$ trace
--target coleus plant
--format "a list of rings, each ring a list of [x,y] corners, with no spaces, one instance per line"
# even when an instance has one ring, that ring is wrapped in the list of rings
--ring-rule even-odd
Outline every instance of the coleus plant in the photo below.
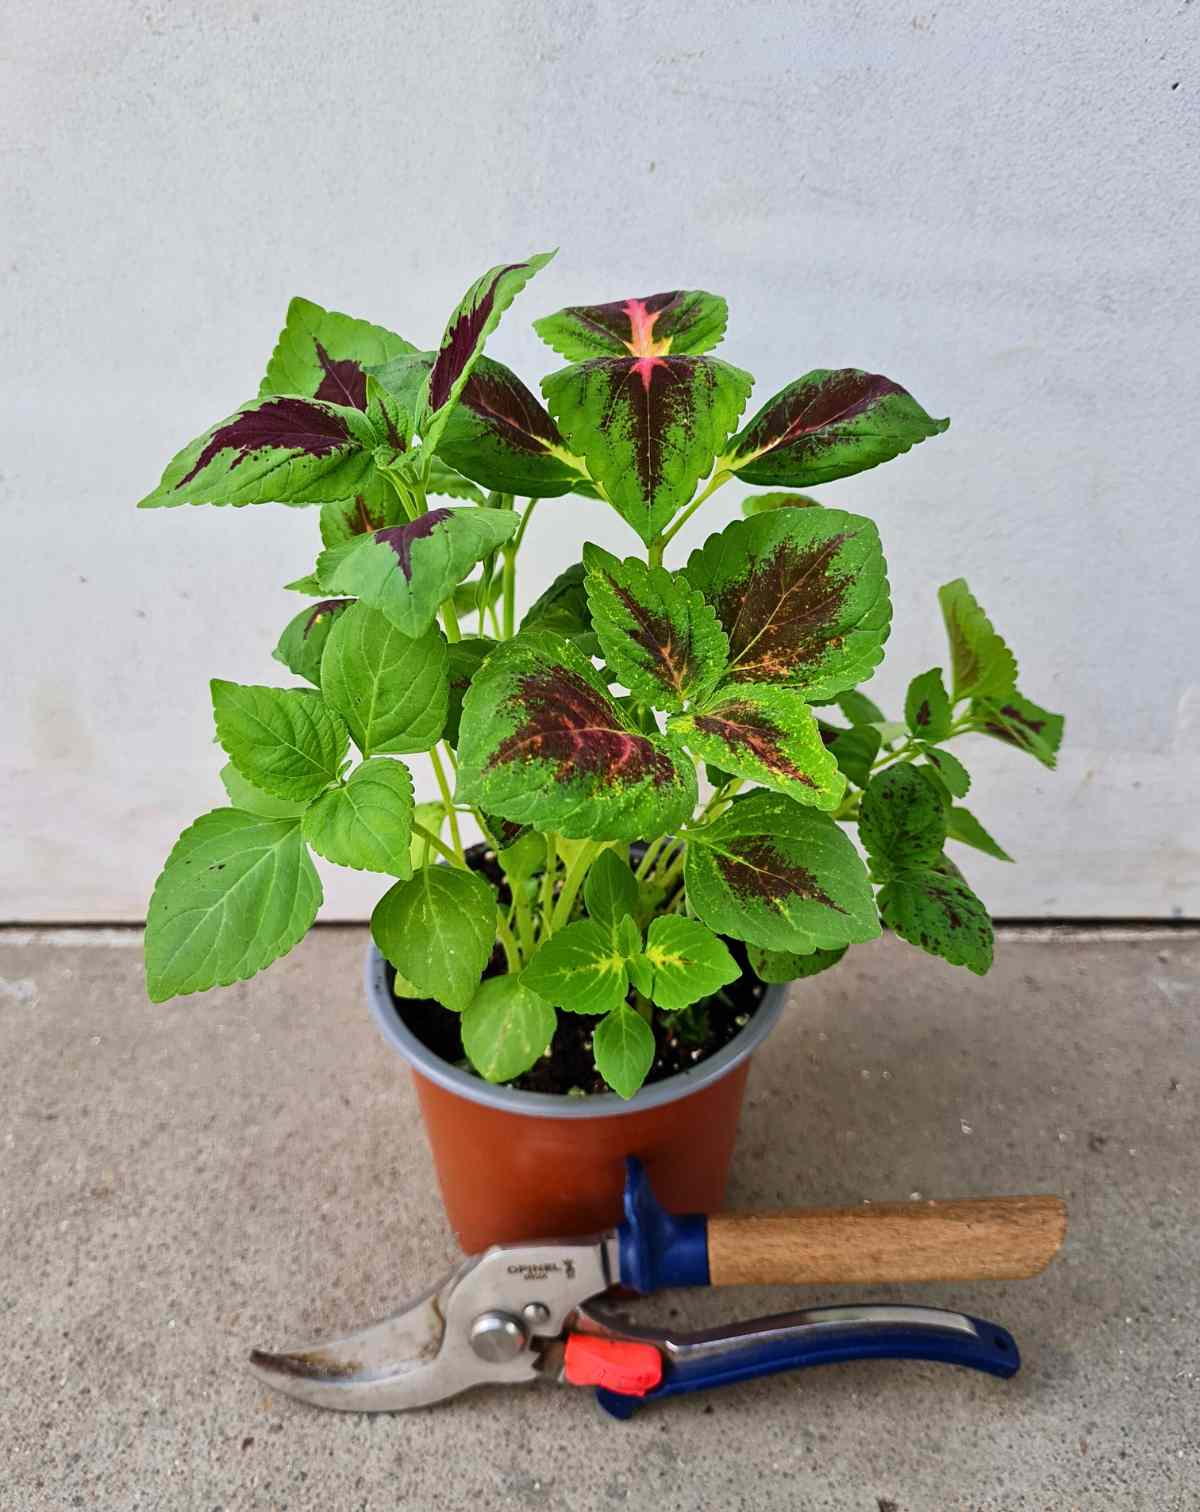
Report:
[[[468,1062],[488,1080],[513,1080],[548,1051],[560,1012],[599,1015],[592,1042],[601,1077],[628,1098],[654,1062],[656,1015],[694,1015],[741,974],[728,942],[743,941],[754,973],[771,984],[816,975],[886,926],[922,949],[982,975],[992,963],[992,923],[946,848],[948,841],[1010,859],[963,803],[971,777],[948,743],[969,732],[992,736],[1053,767],[1064,722],[1017,691],[1017,662],[962,579],[939,590],[950,664],[912,679],[902,720],[891,720],[861,690],[882,659],[892,617],[881,537],[872,521],[797,492],[877,466],[947,428],[890,379],[854,369],[816,369],[788,384],[739,429],[753,379],[712,352],[726,330],[725,300],[699,290],[570,307],[535,322],[535,331],[568,363],[541,381],[546,404],[482,349],[502,314],[552,253],[488,270],[452,313],[436,350],[421,350],[381,327],[294,299],[257,395],[178,453],[142,506],[317,504],[323,547],[312,570],[287,586],[311,600],[284,629],[274,656],[307,687],[245,686],[215,679],[211,694],[228,800],[182,833],[153,891],[145,940],[149,995],[155,1002],[247,978],[293,948],[315,919],[323,894],[311,855],[394,879],[372,915],[373,938],[396,970],[396,992],[434,999],[459,1015]],[[537,503],[539,527],[569,528],[570,494],[606,500],[645,548],[620,558],[592,543],[516,622],[516,569]],[[734,480],[774,489],[743,499],[741,515],[672,568],[664,558],[681,527],[712,494]],[[470,814],[491,841],[505,882],[499,889],[470,862],[461,834]],[[404,755],[428,751],[441,798],[417,804]]]

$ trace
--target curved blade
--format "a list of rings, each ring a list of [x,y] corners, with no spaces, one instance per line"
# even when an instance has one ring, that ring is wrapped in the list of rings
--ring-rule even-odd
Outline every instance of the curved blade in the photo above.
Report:
[[[303,1350],[275,1353],[253,1350],[250,1355],[250,1367],[264,1383],[288,1395],[317,1406],[349,1411],[386,1411],[426,1405],[464,1389],[438,1362],[445,1331],[443,1293],[450,1290],[458,1275],[457,1269],[392,1317],[331,1342]]]

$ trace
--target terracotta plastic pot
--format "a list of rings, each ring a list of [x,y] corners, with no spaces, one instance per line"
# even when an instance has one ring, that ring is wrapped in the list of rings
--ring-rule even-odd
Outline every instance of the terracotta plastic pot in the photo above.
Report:
[[[491,1243],[594,1232],[620,1221],[624,1157],[634,1154],[642,1159],[661,1203],[675,1212],[712,1212],[722,1205],[751,1055],[778,1021],[786,990],[770,986],[753,1017],[734,1039],[698,1066],[644,1088],[628,1101],[610,1093],[577,1098],[509,1089],[460,1071],[428,1050],[403,1023],[390,990],[385,960],[372,943],[366,960],[366,987],[371,1010],[385,1037],[410,1063],[449,1221],[466,1253],[475,1253]]]

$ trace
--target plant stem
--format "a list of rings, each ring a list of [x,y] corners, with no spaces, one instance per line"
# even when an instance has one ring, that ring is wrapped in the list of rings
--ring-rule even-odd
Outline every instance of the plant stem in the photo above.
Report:
[[[531,497],[522,515],[518,529],[509,547],[514,554],[519,550],[530,519],[538,502],[537,497]]]
[[[557,835],[553,832],[547,832],[546,837],[547,852],[544,872],[541,903],[542,923],[542,935],[547,938],[552,932],[552,918],[554,887],[557,868]]]
[[[648,545],[648,565],[652,568],[661,566],[666,542],[664,536],[660,535]]]
[[[427,828],[416,821],[413,821],[411,827],[413,834],[423,840],[430,847],[436,851],[445,859],[455,865],[459,865],[459,858],[452,849],[445,844],[442,840]]]
[[[676,519],[673,523],[654,544],[658,546],[658,561],[661,562],[663,550],[678,533],[697,510],[710,496],[732,478],[732,472],[718,470],[708,484]]]
[[[515,596],[516,562],[515,552],[510,545],[502,549],[503,595],[503,618],[502,639],[511,639],[515,632]]]
[[[461,632],[458,622],[457,614],[452,600],[449,600],[441,606],[441,613],[447,640],[452,643],[461,641]]]
[[[672,837],[668,835],[664,835],[648,843],[642,858],[635,871],[635,879],[639,881],[644,880],[652,868],[662,850],[670,841]]]
[[[642,993],[635,991],[633,997],[633,1006],[648,1025],[653,1026],[654,1018],[653,1006]]]
[[[501,909],[497,906],[496,915],[497,936],[504,950],[509,973],[514,974],[520,970],[522,965],[522,959],[521,952],[508,927]]]
[[[552,931],[563,927],[568,921],[581,885],[592,863],[605,847],[605,842],[597,841],[584,846],[567,872],[552,918]]]
[[[465,866],[465,858],[458,820],[445,770],[436,748],[430,748],[429,754],[448,821],[453,847],[460,865]]]

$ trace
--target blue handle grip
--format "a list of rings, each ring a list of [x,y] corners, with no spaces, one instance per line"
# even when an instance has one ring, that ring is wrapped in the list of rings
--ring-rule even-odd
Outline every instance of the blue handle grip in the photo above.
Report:
[[[938,1325],[921,1319],[931,1317],[931,1310],[888,1306],[832,1308],[763,1321],[739,1343],[733,1329],[677,1341],[683,1348],[665,1355],[663,1382],[643,1397],[622,1395],[603,1388],[597,1390],[598,1403],[615,1418],[626,1419],[647,1402],[798,1368],[865,1359],[889,1358],[919,1360],[958,1365],[1004,1378],[1014,1376],[1021,1362],[1013,1335],[994,1323],[957,1314],[942,1314],[947,1321]],[[773,1327],[782,1335],[778,1338],[763,1337]],[[794,1337],[787,1337],[786,1328],[793,1319]],[[877,1321],[863,1321],[874,1312]]]
[[[658,1203],[639,1159],[627,1157],[624,1198],[625,1220],[618,1228],[621,1284],[645,1295],[665,1287],[707,1286],[710,1282],[707,1242],[707,1219],[705,1215],[672,1215]]]

